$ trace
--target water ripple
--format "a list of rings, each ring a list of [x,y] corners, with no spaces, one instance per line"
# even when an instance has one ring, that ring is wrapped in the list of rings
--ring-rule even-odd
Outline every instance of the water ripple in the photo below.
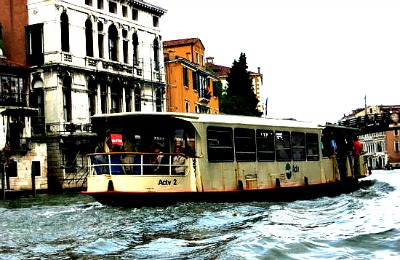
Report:
[[[262,202],[242,203],[180,203],[167,207],[123,208],[104,206],[84,195],[74,194],[46,195],[9,201],[0,201],[0,259],[230,259],[396,259],[400,258],[400,223],[398,212],[400,212],[400,170],[376,172],[366,180],[371,183],[352,193],[334,197],[327,197],[309,200],[275,203]]]

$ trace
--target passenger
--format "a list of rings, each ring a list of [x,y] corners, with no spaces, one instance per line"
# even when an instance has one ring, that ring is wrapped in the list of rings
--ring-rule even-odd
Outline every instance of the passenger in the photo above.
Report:
[[[182,154],[181,147],[179,146],[177,146],[174,151],[176,154],[173,158],[172,165],[173,163],[173,171],[172,169],[173,174],[182,175],[186,174],[185,173],[185,163],[186,159],[184,155]]]
[[[125,168],[128,173],[132,173],[133,167],[132,168],[133,160],[133,154],[127,154],[123,159],[124,164],[126,164],[125,167]],[[123,144],[123,150],[126,152],[133,152],[133,145],[128,138],[126,138]]]
[[[361,143],[358,138],[359,137],[355,137],[353,143],[353,154],[355,157],[359,157],[361,155],[363,148],[362,144]]]
[[[151,170],[153,174],[157,174],[160,166],[161,161],[163,157],[163,156],[160,145],[156,144],[155,146],[154,144],[153,151],[151,152],[155,153],[151,156],[151,162],[150,162],[152,165]]]
[[[338,149],[336,141],[332,133],[330,144],[331,151],[331,155],[337,155]]]
[[[120,154],[114,154],[107,156],[107,163],[110,163],[111,165],[111,173],[114,174],[124,174],[125,172],[121,165],[122,163]],[[115,152],[117,153],[122,151],[122,149],[119,145],[113,144],[111,150],[111,152]],[[110,157],[111,158],[110,162],[108,162],[108,158]]]
[[[363,148],[362,144],[361,143],[358,139],[358,137],[355,137],[353,143],[353,172],[356,176],[357,175],[360,173],[359,168],[360,167],[359,158],[362,152]]]
[[[94,168],[97,174],[103,174],[105,170],[104,171],[104,166],[100,165],[103,164],[106,162],[104,154],[97,154],[93,156],[92,165],[94,165]],[[102,142],[99,142],[95,149],[94,153],[104,153],[104,147],[102,144]]]

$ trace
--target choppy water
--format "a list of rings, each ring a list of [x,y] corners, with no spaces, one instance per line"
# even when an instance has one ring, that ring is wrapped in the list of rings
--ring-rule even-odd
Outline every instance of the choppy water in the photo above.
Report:
[[[313,200],[278,203],[227,203],[223,204],[201,203],[183,203],[168,207],[131,209],[103,206],[87,196],[78,194],[48,195],[39,195],[34,198],[0,201],[0,259],[230,259],[400,259],[400,169],[392,171],[376,171],[367,179],[374,180],[373,185],[359,190],[353,193],[331,198],[326,197]]]

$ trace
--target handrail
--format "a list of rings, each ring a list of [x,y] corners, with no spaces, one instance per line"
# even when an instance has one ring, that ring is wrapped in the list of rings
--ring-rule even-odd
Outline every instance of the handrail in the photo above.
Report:
[[[107,174],[112,175],[185,175],[188,165],[187,161],[187,156],[181,153],[160,153],[138,152],[105,152],[101,153],[93,153],[87,154],[90,174],[93,175]],[[174,163],[173,158],[178,155],[179,155],[186,159],[181,160],[182,165]],[[158,161],[154,161],[155,156],[162,156]]]

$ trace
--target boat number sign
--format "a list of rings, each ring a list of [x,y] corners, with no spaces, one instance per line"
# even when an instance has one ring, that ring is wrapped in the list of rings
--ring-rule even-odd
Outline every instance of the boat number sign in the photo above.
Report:
[[[159,179],[158,184],[159,185],[176,185],[178,184],[177,179],[170,180],[164,179],[165,180]]]

